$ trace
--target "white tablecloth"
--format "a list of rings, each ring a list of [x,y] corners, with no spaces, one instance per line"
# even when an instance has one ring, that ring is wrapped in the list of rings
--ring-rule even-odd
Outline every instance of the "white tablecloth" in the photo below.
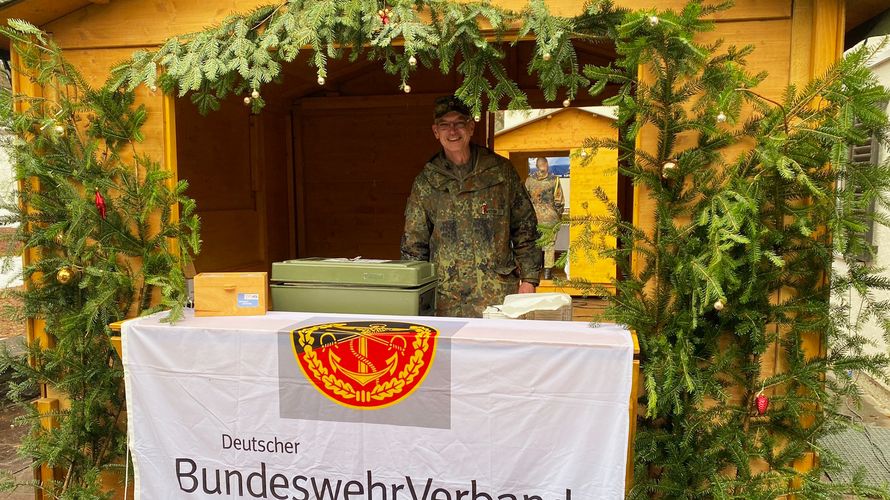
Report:
[[[137,499],[205,498],[470,500],[521,499],[555,500],[623,498],[628,435],[628,414],[633,348],[629,331],[614,325],[591,327],[585,323],[269,312],[265,317],[188,317],[174,325],[158,321],[163,314],[125,322],[122,331],[130,445],[136,470]],[[421,381],[405,398],[376,409],[356,409],[326,396],[299,365],[295,331],[322,324],[370,324],[418,324],[436,331],[435,355]],[[343,339],[339,358],[359,344]],[[335,366],[329,376],[346,380]]]

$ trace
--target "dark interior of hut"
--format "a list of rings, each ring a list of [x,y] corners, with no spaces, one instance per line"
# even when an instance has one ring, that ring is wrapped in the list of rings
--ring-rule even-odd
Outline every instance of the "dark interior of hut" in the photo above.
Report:
[[[460,84],[461,75],[454,71],[448,74],[419,64],[408,82],[412,91],[404,93],[398,76],[385,73],[379,61],[330,59],[323,85],[319,85],[316,69],[307,63],[308,52],[283,68],[281,82],[272,82],[259,89],[266,104],[260,114],[252,114],[242,95],[228,97],[218,110],[202,116],[188,98],[177,99],[175,109],[178,177],[190,181],[189,194],[196,200],[202,223],[202,251],[195,262],[196,271],[268,271],[272,262],[301,257],[356,257],[397,260],[403,223],[403,210],[414,177],[439,147],[431,132],[432,102],[436,97],[452,93]],[[535,48],[532,41],[505,45],[507,71],[525,92],[531,108],[559,108],[565,96],[559,95],[556,102],[547,102],[538,86],[537,76],[527,74],[528,61]],[[579,64],[606,64],[616,58],[611,43],[575,42]],[[494,138],[494,114],[484,113],[477,124],[474,142],[492,147]],[[615,91],[608,87],[604,93],[593,98],[582,89],[571,106],[596,106]],[[631,192],[629,184],[618,191]],[[524,179],[528,169],[518,171]]]

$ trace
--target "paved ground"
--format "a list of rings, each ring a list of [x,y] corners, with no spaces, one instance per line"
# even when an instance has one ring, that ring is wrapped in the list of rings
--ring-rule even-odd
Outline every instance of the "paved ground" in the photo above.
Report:
[[[15,418],[22,414],[22,410],[5,399],[5,389],[0,397],[0,471],[5,471],[14,474],[18,483],[30,481],[34,476],[30,466],[30,461],[18,455],[18,445],[26,429],[23,425],[15,425]],[[23,487],[12,493],[0,493],[0,500],[34,500],[34,491]],[[17,344],[22,338],[22,334],[14,334],[10,336],[0,337],[0,349],[8,348],[14,352],[18,350]]]
[[[19,482],[25,482],[31,480],[34,476],[27,460],[17,455],[17,447],[25,430],[22,426],[13,425],[14,418],[20,414],[21,410],[4,402],[4,406],[0,410],[0,469],[14,474]],[[20,488],[16,491],[11,493],[0,493],[0,500],[34,500],[34,492],[29,488]]]
[[[875,382],[866,376],[861,375],[855,380],[864,393],[861,407],[849,406],[842,411],[861,426],[851,429],[823,440],[821,444],[844,459],[851,466],[847,469],[827,476],[828,481],[849,482],[858,468],[864,473],[864,482],[876,486],[890,483],[890,391]]]
[[[14,473],[19,483],[33,479],[33,473],[29,465],[29,461],[19,456],[17,452],[17,448],[22,436],[25,432],[25,426],[14,426],[14,419],[21,414],[21,409],[14,406],[4,398],[5,390],[0,395],[0,470]],[[0,349],[8,347],[15,352],[24,334],[24,326],[22,322],[9,317],[3,309],[14,302],[0,293]],[[19,488],[17,492],[7,493],[0,493],[0,500],[34,500],[34,492],[29,488]]]

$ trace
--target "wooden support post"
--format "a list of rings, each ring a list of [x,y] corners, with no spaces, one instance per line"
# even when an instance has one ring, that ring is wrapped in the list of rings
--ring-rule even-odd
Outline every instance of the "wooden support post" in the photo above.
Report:
[[[56,428],[58,424],[57,420],[55,416],[58,412],[60,407],[58,399],[42,397],[36,400],[34,404],[41,417],[41,428],[48,430]],[[58,479],[58,471],[44,463],[34,470],[34,476],[39,484],[43,484],[50,483]],[[49,500],[41,488],[35,488],[35,500]]]
[[[625,490],[626,494],[629,493],[633,484],[634,472],[634,446],[638,409],[638,403],[640,379],[640,349],[638,339],[636,332],[632,332],[632,338],[634,346],[634,351],[632,369],[632,381],[630,398],[629,403],[629,422],[628,445],[626,467]]]

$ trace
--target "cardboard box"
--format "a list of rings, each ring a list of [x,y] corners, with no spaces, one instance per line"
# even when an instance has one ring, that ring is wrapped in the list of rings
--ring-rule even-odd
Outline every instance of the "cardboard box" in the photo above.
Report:
[[[227,316],[264,315],[268,309],[268,281],[266,272],[235,272],[233,273],[201,273],[196,275],[194,279],[195,307],[195,316]]]

